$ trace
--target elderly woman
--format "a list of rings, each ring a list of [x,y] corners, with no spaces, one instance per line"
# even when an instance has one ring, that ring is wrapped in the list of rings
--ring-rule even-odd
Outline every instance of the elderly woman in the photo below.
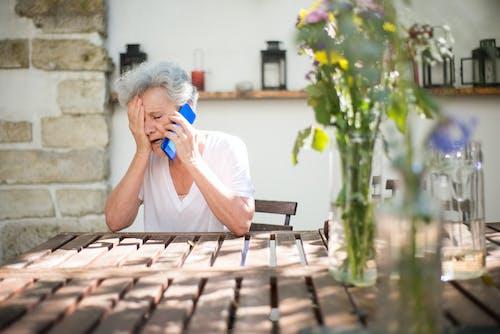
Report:
[[[249,230],[254,211],[253,186],[250,177],[246,146],[239,138],[219,132],[197,130],[178,112],[179,108],[186,103],[195,109],[198,95],[185,71],[173,63],[165,62],[156,64],[144,64],[120,78],[117,82],[118,95],[121,104],[128,107],[129,126],[136,143],[136,152],[125,175],[107,199],[105,211],[107,225],[113,231],[118,231],[132,224],[137,214],[140,205],[144,203],[144,222],[146,231],[180,232],[205,232],[229,230],[237,235],[242,235]],[[176,156],[172,161],[160,147],[165,137],[174,142],[176,149]]]

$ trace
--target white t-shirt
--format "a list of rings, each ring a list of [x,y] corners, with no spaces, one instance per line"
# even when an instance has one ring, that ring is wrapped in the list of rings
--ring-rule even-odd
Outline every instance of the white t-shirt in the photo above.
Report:
[[[169,158],[165,155],[159,157],[151,152],[148,165],[139,197],[144,202],[144,219],[145,231],[164,232],[210,232],[227,231],[226,227],[215,217],[194,181],[186,197],[180,199],[175,189],[169,170]],[[217,177],[224,184],[238,196],[253,198],[254,189],[250,176],[247,150],[245,144],[237,137],[219,132],[205,132],[207,135],[202,158]]]

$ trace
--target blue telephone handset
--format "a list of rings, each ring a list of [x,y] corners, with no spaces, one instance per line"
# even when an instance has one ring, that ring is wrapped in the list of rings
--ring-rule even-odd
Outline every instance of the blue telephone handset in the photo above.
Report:
[[[190,105],[186,103],[179,109],[179,113],[191,124],[193,124],[196,118],[196,114],[190,106]],[[172,161],[175,158],[176,154],[175,144],[167,138],[165,138],[162,143],[161,148]]]

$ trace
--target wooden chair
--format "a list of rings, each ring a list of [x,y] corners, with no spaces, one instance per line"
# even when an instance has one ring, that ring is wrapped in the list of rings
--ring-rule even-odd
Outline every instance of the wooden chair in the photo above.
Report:
[[[399,180],[392,179],[388,179],[387,181],[386,179],[386,190],[391,190],[391,197],[394,197],[395,194],[400,185],[399,184]]]
[[[384,190],[380,189],[382,181],[382,180],[381,176],[373,176],[372,179],[372,185],[371,183],[372,191],[372,198],[375,199],[384,199]],[[389,190],[392,192],[391,193],[390,197],[394,197],[394,196],[396,192],[399,187],[399,180],[393,179],[387,179],[385,185],[385,190]]]
[[[255,212],[275,214],[280,214],[285,215],[284,225],[253,223],[250,228],[250,231],[261,231],[284,230],[292,230],[293,228],[290,224],[290,216],[296,214],[297,202],[277,201],[261,200],[255,199]]]

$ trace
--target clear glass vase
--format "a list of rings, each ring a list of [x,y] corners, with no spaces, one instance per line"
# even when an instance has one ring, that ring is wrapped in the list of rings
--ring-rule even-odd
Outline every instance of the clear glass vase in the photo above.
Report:
[[[336,159],[331,158],[331,174],[338,177],[332,176],[329,227],[329,257],[330,271],[335,280],[345,283],[360,286],[369,286],[375,284],[377,274],[375,262],[374,239],[374,227],[373,204],[371,198],[371,177],[373,157],[374,138],[369,136],[351,135],[347,139],[346,145],[343,149],[339,147],[340,166],[335,166]],[[340,180],[340,189],[335,189],[335,179]],[[338,167],[340,171],[340,179],[338,175]]]
[[[485,240],[484,182],[481,146],[479,142],[472,142],[457,151],[438,156],[436,165],[430,176],[431,194],[440,205],[444,221],[443,228],[444,232],[442,254],[442,280],[470,279],[481,276],[486,272],[485,259],[486,255]]]
[[[430,206],[430,201],[426,194],[417,194],[398,203],[387,204],[377,212],[377,256],[378,280],[376,325],[377,333],[389,333],[428,334],[441,333],[441,274],[440,257],[441,223],[434,211]]]

